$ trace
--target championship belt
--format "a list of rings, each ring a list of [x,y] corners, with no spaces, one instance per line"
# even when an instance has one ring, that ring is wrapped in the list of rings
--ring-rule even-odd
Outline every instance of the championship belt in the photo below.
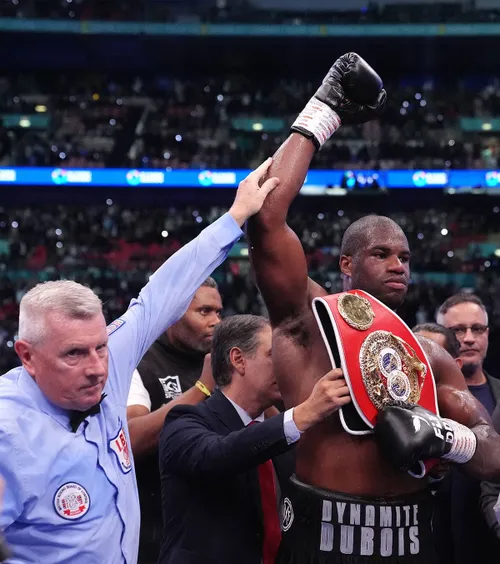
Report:
[[[342,426],[350,434],[363,435],[372,433],[379,411],[390,405],[406,406],[410,404],[417,404],[439,416],[435,383],[431,367],[423,349],[409,328],[399,316],[377,299],[360,289],[313,299],[312,307],[333,367],[341,367],[353,402],[339,409]],[[426,473],[422,463],[420,470],[411,473],[420,477]],[[436,463],[427,461],[424,467],[428,468]]]

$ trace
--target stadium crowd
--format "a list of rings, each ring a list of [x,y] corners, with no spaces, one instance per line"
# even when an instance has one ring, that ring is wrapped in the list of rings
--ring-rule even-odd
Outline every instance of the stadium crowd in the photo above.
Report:
[[[162,209],[121,207],[108,198],[105,205],[83,207],[59,206],[28,208],[7,208],[0,210],[0,369],[5,370],[18,361],[12,347],[15,336],[19,302],[24,293],[38,281],[62,278],[73,278],[95,289],[105,304],[106,315],[110,320],[120,315],[151,274],[163,261],[222,213],[219,207],[190,207]],[[500,327],[500,261],[495,234],[498,230],[499,205],[492,205],[490,212],[481,214],[462,208],[446,211],[438,209],[419,209],[412,213],[401,212],[390,214],[406,232],[412,249],[412,268],[414,281],[401,314],[410,325],[434,318],[436,307],[460,287],[474,287],[487,304],[492,328]],[[351,222],[364,214],[351,207],[334,206],[328,211],[294,213],[289,224],[299,235],[306,251],[312,277],[330,291],[340,291],[341,285],[337,267],[342,233]],[[215,273],[224,299],[225,313],[264,313],[263,305],[251,278],[247,254],[244,249],[234,255]]]
[[[75,77],[70,73],[54,77],[49,74],[5,77],[0,81],[0,110],[4,116],[11,116],[0,132],[0,159],[3,166],[21,165],[78,167],[189,168],[252,168],[273,152],[285,138],[290,124],[316,86],[306,80],[283,80],[256,81],[249,77],[233,75],[224,79],[213,78],[182,79],[168,76],[119,78],[115,79],[97,74]],[[363,126],[342,128],[320,153],[314,163],[317,168],[387,169],[392,168],[497,168],[500,148],[498,138],[491,123],[500,112],[500,84],[498,79],[464,80],[451,84],[416,79],[388,85],[389,103],[382,121],[373,121]],[[475,120],[477,130],[471,131],[464,124],[463,118]]]

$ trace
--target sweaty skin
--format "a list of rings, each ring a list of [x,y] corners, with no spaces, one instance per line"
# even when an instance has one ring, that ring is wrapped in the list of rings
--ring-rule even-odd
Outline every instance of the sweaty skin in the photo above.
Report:
[[[276,376],[286,408],[296,406],[308,397],[316,381],[332,368],[311,307],[313,298],[329,295],[327,291],[308,278],[305,255],[298,237],[286,224],[288,208],[302,186],[315,150],[312,142],[294,132],[277,151],[268,174],[280,178],[280,184],[268,197],[261,211],[249,221],[247,231],[250,243],[250,255],[258,285],[268,309],[273,329],[273,358]],[[353,436],[343,430],[337,412],[330,419],[308,430],[299,441],[296,451],[297,460],[296,473],[300,480],[311,485],[349,494],[387,497],[415,492],[426,487],[426,480],[412,478],[409,474],[396,470],[384,459],[372,436]],[[460,370],[450,355],[433,342],[420,338],[436,378],[440,416],[453,419],[473,429],[478,439],[477,451],[472,460],[462,467],[479,478],[500,478],[500,438],[489,425],[488,414],[468,391]],[[379,229],[368,233],[359,257],[341,256],[340,266],[346,280],[345,289],[354,288],[365,290],[393,308],[402,303],[406,290],[393,280],[409,280],[409,251],[406,238],[400,229],[385,224]]]

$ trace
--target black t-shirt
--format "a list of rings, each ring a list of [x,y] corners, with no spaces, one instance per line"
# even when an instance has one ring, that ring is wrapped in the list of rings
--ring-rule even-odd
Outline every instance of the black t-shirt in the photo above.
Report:
[[[165,333],[149,349],[138,366],[138,371],[151,399],[151,411],[155,411],[191,388],[200,377],[204,361],[204,355],[200,353],[181,351],[170,344]],[[161,528],[162,516],[158,452],[155,452],[136,461],[136,469],[141,510],[142,530],[145,523]]]

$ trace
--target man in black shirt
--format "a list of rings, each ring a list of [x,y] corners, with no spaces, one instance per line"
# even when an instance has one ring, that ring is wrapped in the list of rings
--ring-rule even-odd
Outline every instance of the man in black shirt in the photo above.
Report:
[[[176,404],[196,404],[207,398],[214,388],[209,355],[214,329],[221,319],[222,301],[216,282],[209,277],[198,290],[184,316],[164,333],[151,347],[143,358],[134,374],[128,400],[127,414],[132,447],[136,468],[141,508],[141,532],[139,554],[139,564],[151,564],[157,562],[162,530],[162,517],[158,454],[158,440],[167,412]]]

